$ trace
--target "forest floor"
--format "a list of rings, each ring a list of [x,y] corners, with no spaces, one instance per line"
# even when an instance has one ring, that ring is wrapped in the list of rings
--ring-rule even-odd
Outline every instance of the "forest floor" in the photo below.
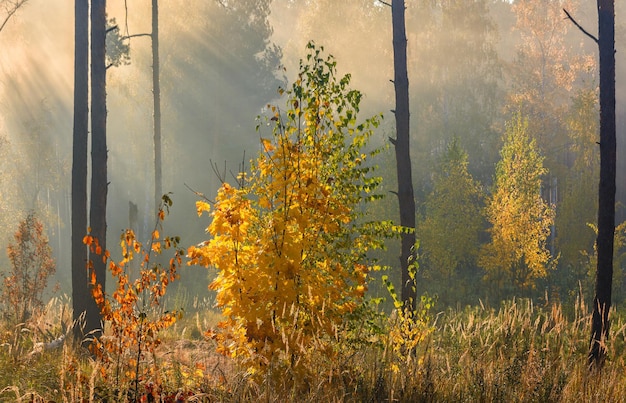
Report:
[[[123,358],[124,362],[102,363],[84,351],[67,343],[49,348],[37,348],[36,343],[54,340],[62,331],[60,322],[67,313],[65,304],[60,301],[48,306],[54,311],[36,323],[3,330],[0,348],[0,402],[86,402],[97,401],[181,402],[185,401],[228,402],[255,401],[280,402],[364,402],[474,401],[563,402],[621,402],[626,394],[626,323],[623,315],[613,314],[607,359],[601,371],[589,371],[587,364],[590,316],[586,306],[579,302],[567,309],[559,304],[537,306],[526,300],[505,302],[498,310],[480,306],[446,311],[434,316],[432,330],[418,348],[402,357],[393,359],[384,348],[364,347],[330,366],[321,362],[319,370],[304,379],[255,378],[235,364],[232,360],[217,353],[214,342],[203,337],[203,329],[218,321],[214,311],[193,312],[163,333],[163,342],[154,353],[141,361],[142,380],[135,384],[132,357]]]

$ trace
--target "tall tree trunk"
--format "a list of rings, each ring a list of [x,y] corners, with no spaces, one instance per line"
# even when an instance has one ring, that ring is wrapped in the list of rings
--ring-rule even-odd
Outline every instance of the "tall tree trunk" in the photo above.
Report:
[[[397,165],[398,193],[400,216],[400,225],[411,230],[402,234],[401,243],[401,253],[400,260],[402,275],[402,301],[406,304],[411,303],[414,307],[416,296],[413,282],[409,275],[409,260],[414,254],[413,248],[415,244],[415,204],[413,188],[409,141],[410,137],[409,88],[406,51],[407,43],[405,25],[405,5],[404,0],[391,0],[392,14],[394,61],[394,82],[396,106],[395,110],[396,130],[396,139],[391,141],[395,147]]]
[[[90,294],[87,272],[87,248],[82,242],[87,230],[87,182],[88,138],[88,112],[89,38],[89,0],[75,0],[75,52],[74,75],[74,112],[73,135],[73,153],[71,187],[71,249],[72,285],[73,317],[77,324],[81,314],[91,317],[98,314],[98,308]],[[75,338],[82,339],[80,326],[75,326]]]
[[[152,41],[153,73],[154,126],[154,157],[155,191],[155,215],[159,207],[162,194],[162,167],[161,144],[161,116],[160,93],[160,85],[159,81],[160,77],[159,52],[158,15],[158,0],[152,0],[152,32],[151,37]]]
[[[92,148],[91,152],[92,164],[90,219],[90,224],[94,238],[98,239],[103,252],[106,248],[106,209],[108,184],[107,179],[106,102],[106,64],[105,57],[106,23],[106,0],[92,0],[91,21],[91,91],[92,113],[91,117],[92,137]],[[100,256],[91,256],[97,281],[105,290],[106,276],[106,266]],[[98,311],[98,315],[87,316],[87,330],[101,329],[101,318]]]
[[[599,48],[600,68],[600,170],[598,218],[596,287],[593,308],[592,329],[589,358],[589,363],[598,368],[602,365],[606,354],[605,342],[608,338],[610,324],[608,316],[611,305],[615,220],[616,166],[615,78],[615,23],[614,0],[597,0],[599,24],[598,44]]]

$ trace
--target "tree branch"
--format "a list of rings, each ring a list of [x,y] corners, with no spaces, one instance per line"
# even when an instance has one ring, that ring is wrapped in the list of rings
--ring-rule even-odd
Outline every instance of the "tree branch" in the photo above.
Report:
[[[110,31],[116,30],[120,28],[116,25],[114,26],[113,26],[109,28],[105,31],[107,35]]]
[[[121,37],[122,40],[129,39],[135,37],[140,37],[145,36],[150,37],[153,35],[149,33],[143,33],[141,34],[135,34]]]
[[[387,2],[380,0],[377,1],[389,7],[391,7],[391,4]]]
[[[572,17],[568,11],[564,8],[563,10],[569,20],[582,32],[587,36],[593,40],[596,44],[598,43],[598,39],[593,35],[587,31]]]
[[[1,32],[7,23],[20,7],[24,5],[29,0],[18,0],[13,4],[12,8],[7,10],[7,15],[4,20],[0,26],[0,32]]]

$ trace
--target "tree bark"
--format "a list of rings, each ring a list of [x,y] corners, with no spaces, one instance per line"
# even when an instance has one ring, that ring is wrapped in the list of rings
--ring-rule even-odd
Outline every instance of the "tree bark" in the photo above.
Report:
[[[153,73],[153,90],[154,112],[154,156],[155,190],[155,215],[158,210],[163,192],[162,191],[162,167],[161,144],[161,116],[160,93],[160,68],[159,59],[158,6],[158,0],[152,0],[152,32],[151,37],[152,41]]]
[[[609,320],[609,311],[611,306],[615,220],[616,168],[616,132],[615,109],[615,23],[614,0],[597,0],[599,28],[598,40],[600,65],[600,178],[599,187],[598,224],[597,247],[597,265],[595,295],[593,304],[592,329],[589,358],[589,363],[597,368],[601,367],[606,355],[605,343],[608,338],[610,325]]]
[[[103,252],[106,248],[106,209],[108,184],[107,179],[106,98],[106,66],[105,53],[106,31],[106,0],[92,0],[91,21],[91,94],[92,112],[91,116],[92,138],[92,145],[91,152],[92,164],[90,222],[92,236],[97,239]],[[98,283],[105,289],[106,277],[106,267],[101,256],[90,256],[93,263],[93,268]],[[95,330],[97,336],[101,331],[101,316],[99,311],[97,315],[87,316],[87,330],[91,331]]]
[[[73,135],[73,153],[71,187],[71,251],[73,320],[77,323],[83,313],[87,316],[92,317],[98,313],[98,309],[93,299],[90,295],[87,272],[87,249],[83,242],[83,238],[87,231],[87,176],[88,144],[88,116],[89,112],[88,99],[89,51],[89,0],[75,0],[75,50],[74,73],[74,112]],[[74,330],[74,334],[77,339],[82,339],[81,327],[77,325]]]
[[[395,110],[396,130],[396,139],[392,141],[395,148],[397,167],[398,189],[397,193],[400,213],[400,225],[410,231],[401,234],[401,252],[400,261],[402,276],[402,291],[401,298],[405,305],[410,304],[414,307],[416,298],[414,283],[409,274],[409,259],[416,256],[413,249],[416,239],[414,231],[415,227],[415,204],[413,188],[409,141],[410,137],[409,86],[407,67],[407,57],[406,53],[407,43],[405,24],[405,5],[404,0],[392,0],[391,6],[392,10],[393,43],[394,55],[394,81],[396,106]]]

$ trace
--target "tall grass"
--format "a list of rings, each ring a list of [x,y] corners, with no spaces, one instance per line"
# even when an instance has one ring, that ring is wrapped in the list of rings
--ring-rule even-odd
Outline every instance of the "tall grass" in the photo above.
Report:
[[[537,306],[527,299],[504,302],[498,309],[480,306],[448,311],[435,315],[432,332],[413,350],[404,352],[400,360],[383,337],[368,347],[346,348],[337,354],[341,359],[330,361],[312,352],[311,360],[320,370],[296,383],[271,377],[261,380],[252,378],[228,359],[216,354],[212,342],[199,337],[212,312],[190,313],[187,319],[168,331],[160,348],[149,360],[158,370],[151,379],[145,379],[144,386],[159,389],[153,395],[184,398],[188,401],[342,402],[385,401],[412,402],[462,401],[475,402],[509,401],[516,402],[565,402],[622,401],[626,395],[626,325],[622,316],[612,313],[611,339],[607,342],[609,357],[600,373],[590,372],[586,364],[589,339],[590,312],[580,299],[566,314],[559,302]],[[17,356],[9,350],[16,334],[4,330],[0,351],[0,401],[100,401],[104,395],[111,401],[123,401],[126,397],[123,392],[113,390],[97,362],[77,348],[66,344],[64,348],[32,354],[28,351],[34,344],[35,329],[21,333],[22,354]],[[51,324],[49,338],[61,331],[62,326]],[[60,320],[61,315],[48,314],[49,321]],[[61,305],[49,308],[62,311]]]

